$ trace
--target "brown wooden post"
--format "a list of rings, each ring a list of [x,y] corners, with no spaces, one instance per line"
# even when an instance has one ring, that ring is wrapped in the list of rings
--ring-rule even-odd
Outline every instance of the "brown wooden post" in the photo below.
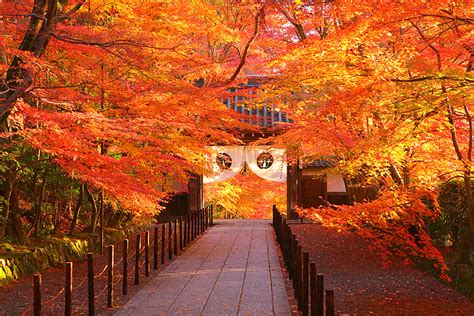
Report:
[[[196,212],[193,212],[194,220],[194,234],[193,239],[196,239],[198,235],[198,217],[197,215],[198,211],[194,211]]]
[[[204,233],[206,230],[206,209],[203,209],[202,212],[202,232]]]
[[[147,278],[150,274],[149,254],[149,239],[150,241],[149,235],[149,231],[146,231],[145,234],[145,241],[144,239],[145,247],[145,254],[144,252],[145,258],[144,257],[145,262],[145,275]]]
[[[188,215],[187,213],[188,219],[188,238],[187,242],[188,244],[191,243],[192,237],[192,217],[190,212]]]
[[[327,290],[325,291],[326,295],[326,301],[325,299],[326,305],[326,316],[335,316],[334,296],[334,291],[332,290]]]
[[[139,234],[137,234],[136,238],[136,242],[135,261],[135,275],[134,284],[137,285],[139,284],[140,280],[140,260],[141,240],[141,235]]]
[[[173,238],[174,252],[174,256],[177,256],[178,254],[178,238],[177,231],[178,225],[177,220],[176,218],[173,222],[174,226]]]
[[[183,248],[186,248],[187,246],[187,224],[188,226],[187,219],[187,215],[185,215],[184,218],[183,236]]]
[[[198,230],[198,211],[194,211],[196,212],[193,212],[194,218],[194,238],[195,240],[198,236],[199,235]]]
[[[179,251],[182,251],[183,249],[183,224],[182,217],[179,217],[178,222],[179,220]]]
[[[191,238],[191,220],[189,212],[187,215],[186,213],[186,246],[188,246],[190,242]]]
[[[317,272],[316,269],[316,264],[313,262],[311,262],[310,267],[310,299],[311,309],[310,316],[317,315],[316,308],[316,276]]]
[[[109,244],[108,249],[108,273],[107,294],[107,306],[109,307],[113,307],[113,280],[114,260],[114,246]]]
[[[214,221],[214,208],[215,207],[211,206],[211,212],[210,216],[211,222],[211,226],[215,225],[214,224],[213,219]]]
[[[193,241],[195,237],[195,214],[193,211],[190,215],[191,219],[191,241]]]
[[[162,228],[161,243],[161,263],[164,264],[165,262],[166,244],[166,233],[165,235],[166,225],[164,224],[162,224]]]
[[[171,225],[173,224],[170,222],[168,222],[168,259],[171,260],[173,259],[173,249],[172,245],[173,239],[173,228]]]
[[[40,316],[41,314],[41,274],[37,273],[34,276],[33,288],[34,290],[34,306],[33,310],[34,312],[34,316]]]
[[[296,263],[297,265],[297,279],[296,277],[297,283],[296,281],[297,286],[295,288],[295,292],[298,304],[298,310],[301,311],[303,310],[302,286],[302,249],[301,244],[300,246],[298,242],[297,249]]]
[[[324,308],[324,276],[321,274],[317,274],[316,281],[316,315],[319,316],[323,316]]]
[[[297,244],[296,235],[292,234],[292,258],[293,260],[291,268],[292,270],[292,277],[293,287],[296,291],[297,273]]]
[[[296,267],[297,269],[296,261],[296,257],[297,243],[296,236],[297,235],[293,234],[291,236],[291,253],[292,263],[290,267],[291,272],[292,271],[291,275],[292,275],[293,286],[295,289],[297,274]]]
[[[66,266],[65,285],[65,316],[71,316],[72,314],[72,283],[73,263],[71,262],[66,262]]]
[[[123,243],[123,262],[122,281],[122,294],[127,296],[128,292],[128,256],[129,240],[124,238]]]
[[[200,234],[200,210],[197,210],[195,214],[196,214],[196,236],[197,238]]]
[[[334,290],[326,290],[326,316],[333,316],[335,315],[334,300]]]
[[[197,212],[197,235],[199,236],[201,233],[201,212],[200,208]]]
[[[204,232],[204,211],[202,208],[199,212],[200,224],[200,234],[203,234]]]
[[[307,316],[309,311],[308,306],[308,301],[309,291],[308,293],[309,285],[309,253],[307,252],[303,252],[303,259],[302,280],[302,302],[303,306],[302,313],[303,311],[303,316]]]
[[[154,229],[154,241],[153,258],[154,270],[157,270],[158,268],[158,226],[155,226]]]
[[[88,289],[88,315],[91,316],[95,315],[95,302],[94,281],[93,260],[93,255],[92,253],[88,253],[87,258],[87,267]]]
[[[195,221],[196,226],[195,231],[196,238],[200,235],[199,228],[199,211],[198,209],[195,213],[196,220]]]

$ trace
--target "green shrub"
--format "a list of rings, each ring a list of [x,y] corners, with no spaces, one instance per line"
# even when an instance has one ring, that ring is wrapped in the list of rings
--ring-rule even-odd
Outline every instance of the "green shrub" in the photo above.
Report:
[[[456,247],[462,235],[467,223],[468,217],[468,209],[466,201],[466,196],[463,181],[453,180],[443,183],[439,188],[439,195],[438,200],[441,210],[440,216],[429,224],[428,228],[430,235],[437,246],[451,246]]]

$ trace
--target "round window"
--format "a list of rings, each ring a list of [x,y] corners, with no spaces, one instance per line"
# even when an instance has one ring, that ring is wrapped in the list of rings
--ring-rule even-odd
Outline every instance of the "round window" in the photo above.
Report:
[[[268,152],[261,152],[257,157],[257,166],[261,169],[266,169],[270,168],[273,164],[274,160],[273,156]]]
[[[221,171],[230,169],[231,165],[232,165],[232,160],[231,156],[226,153],[219,153],[216,158],[216,162]]]

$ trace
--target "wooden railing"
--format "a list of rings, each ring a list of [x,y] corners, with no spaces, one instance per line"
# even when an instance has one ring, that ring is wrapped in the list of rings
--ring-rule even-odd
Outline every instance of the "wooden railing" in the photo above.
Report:
[[[273,226],[278,244],[279,244],[288,273],[291,280],[298,306],[298,310],[302,312],[303,316],[309,315],[323,316],[321,315],[331,316],[335,316],[334,295],[334,290],[324,290],[324,276],[317,273],[316,263],[310,261],[308,252],[304,251],[296,235],[292,233],[291,227],[279,212],[276,206],[273,206]]]
[[[159,264],[164,264],[166,255],[168,252],[168,259],[173,260],[179,253],[183,251],[200,235],[213,225],[213,208],[208,208],[190,213],[171,222],[159,224],[153,227],[153,241],[150,245],[150,230],[136,235],[135,240],[136,244],[135,253],[129,254],[129,239],[123,240],[122,254],[118,262],[115,262],[115,256],[114,245],[109,245],[107,265],[98,273],[94,274],[94,256],[90,252],[87,257],[87,275],[73,288],[73,262],[66,262],[65,269],[65,286],[47,301],[42,301],[42,286],[41,273],[34,274],[33,285],[34,294],[32,303],[21,315],[32,313],[36,316],[46,312],[46,308],[52,305],[64,294],[64,315],[77,314],[87,307],[87,315],[96,315],[96,302],[106,293],[106,301],[107,307],[113,307],[115,294],[113,286],[122,283],[121,295],[128,295],[130,275],[134,274],[134,284],[139,285],[142,274],[146,277],[150,277],[150,257],[152,248],[153,269],[158,270]],[[83,286],[87,286],[87,297],[79,304],[73,305],[74,293],[80,290]],[[96,288],[95,279],[107,276],[106,286],[100,289]],[[122,275],[114,283],[114,268],[122,264]],[[134,267],[129,270],[129,263],[134,260]],[[161,231],[161,243],[160,240],[160,229]]]

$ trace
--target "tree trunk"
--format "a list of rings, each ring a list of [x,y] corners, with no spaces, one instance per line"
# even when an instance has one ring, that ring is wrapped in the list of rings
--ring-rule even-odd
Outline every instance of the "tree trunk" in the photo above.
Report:
[[[10,214],[8,224],[6,230],[6,235],[7,235],[20,242],[23,242],[25,239],[25,235],[21,221],[18,217],[19,211],[18,185],[18,182],[15,181],[12,191],[10,199]]]
[[[469,213],[469,224],[470,232],[474,234],[474,200],[472,190],[472,183],[470,171],[465,171],[464,176],[463,178],[467,204]]]
[[[80,190],[77,203],[75,209],[74,208],[73,220],[72,218],[69,234],[70,236],[73,235],[77,224],[78,218],[82,204],[84,192],[84,185],[85,184],[81,183],[80,188]]]
[[[6,180],[5,191],[3,194],[3,204],[2,221],[0,229],[0,241],[6,236],[6,229],[8,224],[10,212],[10,201],[14,183],[16,179],[16,166],[13,166],[8,170]]]
[[[85,187],[85,191],[88,199],[91,204],[92,208],[92,212],[91,221],[89,228],[89,232],[93,234],[96,230],[98,217],[99,215],[97,204],[94,198],[87,185],[86,183]]]
[[[48,170],[46,170],[43,175],[42,180],[41,188],[39,194],[38,201],[35,208],[35,218],[33,226],[33,235],[36,236],[38,235],[40,229],[42,217],[43,216],[42,207],[44,196],[46,186]]]

